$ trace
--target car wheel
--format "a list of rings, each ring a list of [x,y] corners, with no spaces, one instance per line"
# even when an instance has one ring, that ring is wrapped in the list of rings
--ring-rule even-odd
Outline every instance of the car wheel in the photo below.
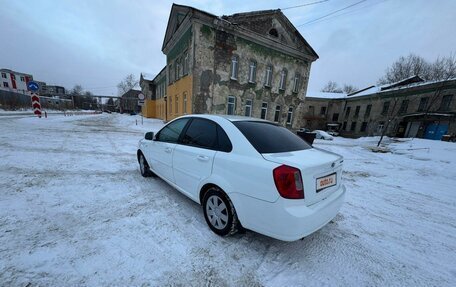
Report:
[[[141,175],[144,177],[149,177],[153,175],[153,174],[150,170],[149,166],[143,154],[141,153],[139,156],[139,160],[138,158],[140,169]]]
[[[203,208],[205,219],[208,225],[213,232],[221,236],[233,235],[238,232],[241,228],[235,209],[230,199],[219,189],[214,187],[209,189],[204,196],[203,201]]]

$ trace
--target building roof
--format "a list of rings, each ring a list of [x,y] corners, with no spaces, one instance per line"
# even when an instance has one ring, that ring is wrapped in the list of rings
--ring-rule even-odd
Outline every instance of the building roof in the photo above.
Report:
[[[156,75],[150,73],[146,73],[142,72],[141,73],[142,80],[143,79],[147,81],[152,81],[155,77]]]
[[[197,17],[200,21],[204,21],[207,25],[212,26],[216,23],[225,25],[224,29],[228,28],[237,30],[252,33],[254,39],[262,39],[261,41],[269,42],[283,45],[283,46],[306,55],[310,60],[314,61],[320,57],[317,54],[300,33],[283,13],[280,9],[254,11],[242,13],[238,13],[231,15],[218,16],[190,6],[173,4],[170,13],[165,35],[161,49],[165,52],[166,48],[173,38],[174,34],[182,30],[181,27],[193,17]],[[262,16],[273,17],[279,20],[290,34],[290,38],[297,47],[290,45],[290,42],[284,43],[266,36],[259,32],[257,28],[262,25],[248,25],[257,18]]]
[[[329,99],[337,99],[346,98],[348,94],[344,93],[340,93],[326,92],[316,91],[318,92],[307,92],[306,97],[307,98]]]
[[[127,98],[132,99],[137,99],[137,97],[141,92],[141,90],[131,89],[124,94],[120,97],[125,99]]]
[[[417,81],[416,75],[415,76],[393,83],[384,85],[376,86],[370,86],[366,88],[362,89],[350,94],[338,93],[316,92],[307,92],[306,98],[327,99],[343,99],[356,98],[368,96],[379,95],[385,94],[394,91],[398,91],[417,87],[421,87],[430,85],[452,81],[456,81],[456,78],[453,78],[446,80],[429,81],[425,82],[420,78],[418,77],[421,81]]]

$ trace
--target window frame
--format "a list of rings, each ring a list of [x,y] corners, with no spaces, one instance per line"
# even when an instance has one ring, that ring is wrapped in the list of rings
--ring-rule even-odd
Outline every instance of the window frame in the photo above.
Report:
[[[389,109],[390,105],[390,101],[387,101],[383,102],[383,105],[381,115],[385,116],[386,115],[388,114]]]
[[[233,55],[231,59],[231,60],[230,79],[233,80],[237,81],[238,79],[239,61],[239,56],[235,55]]]
[[[296,73],[294,80],[292,92],[294,93],[298,93],[299,92],[301,76],[300,73]]]
[[[281,106],[280,105],[276,105],[275,111],[274,114],[274,121],[275,123],[279,123],[280,121]],[[277,121],[276,119],[277,117]]]
[[[227,97],[227,109],[226,114],[229,115],[235,115],[236,111],[236,97],[231,95]],[[229,113],[230,107],[229,109],[231,103],[233,106],[233,113],[231,114]],[[234,101],[232,102],[230,102],[230,99],[234,99]]]
[[[287,76],[288,72],[287,69],[283,68],[280,74],[279,89],[279,91],[285,91],[286,89],[286,84]]]
[[[156,135],[154,141],[168,143],[175,144],[179,144],[181,138],[183,133],[186,129],[190,121],[190,118],[179,118],[181,119],[174,120],[169,123],[159,130]],[[176,141],[177,142],[171,141],[166,141],[160,140],[160,136],[163,131],[171,125],[180,121],[187,121],[181,131]]]
[[[293,116],[293,107],[289,107],[287,114],[286,124],[290,125],[292,124]]]
[[[427,95],[426,97],[422,97],[421,96],[420,101],[417,112],[422,112],[426,110],[429,100],[429,98]]]
[[[370,116],[371,111],[372,107],[372,104],[368,104],[366,107],[366,109],[364,115],[365,118]]]
[[[266,120],[267,118],[268,106],[268,102],[262,102],[260,117],[262,119]],[[263,115],[263,110],[264,112],[264,118],[262,117]]]
[[[184,129],[183,129],[179,138],[178,144],[192,147],[204,149],[224,152],[229,153],[232,151],[233,147],[232,143],[228,135],[220,125],[216,122],[212,120],[204,118],[198,117],[190,117],[189,120]],[[216,137],[214,145],[211,147],[205,147],[203,146],[186,143],[183,142],[183,138],[187,132],[194,120],[199,120],[209,122],[215,125],[216,129]],[[220,138],[220,134],[222,134],[222,133],[226,136],[226,140],[227,139],[229,144],[229,148],[225,150],[222,149],[219,142]]]
[[[248,81],[250,84],[255,84],[256,82],[256,78],[257,62],[254,60],[250,60],[249,64],[249,68]]]
[[[248,117],[251,117],[252,113],[253,101],[252,99],[246,99],[245,110],[244,115]],[[247,108],[249,108],[249,113],[247,116]],[[247,103],[250,102],[250,104]]]
[[[453,99],[453,95],[445,95],[441,97],[443,98],[442,99],[439,107],[439,111],[447,111],[451,110],[451,103]],[[446,100],[447,99],[449,100]]]
[[[268,88],[271,88],[272,86],[273,67],[271,64],[270,64],[269,63],[266,67],[265,74],[264,86]]]

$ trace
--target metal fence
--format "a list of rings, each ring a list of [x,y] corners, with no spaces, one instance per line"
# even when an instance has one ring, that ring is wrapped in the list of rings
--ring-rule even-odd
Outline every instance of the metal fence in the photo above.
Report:
[[[0,89],[0,109],[8,110],[27,109],[31,109],[31,96],[28,94],[18,93],[10,90]],[[66,99],[55,98],[47,97],[40,97],[41,106],[43,110],[49,109],[56,110],[64,110],[73,109],[73,104],[72,100]]]

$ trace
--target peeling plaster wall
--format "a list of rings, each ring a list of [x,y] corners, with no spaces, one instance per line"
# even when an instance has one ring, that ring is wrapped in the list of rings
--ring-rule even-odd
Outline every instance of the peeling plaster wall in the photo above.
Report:
[[[280,52],[252,42],[228,32],[216,30],[197,22],[193,24],[194,48],[193,83],[194,92],[193,105],[193,113],[227,114],[227,96],[236,96],[236,115],[245,115],[245,103],[247,99],[253,100],[252,117],[260,118],[262,103],[267,101],[268,105],[267,119],[273,121],[276,106],[281,105],[279,124],[286,125],[287,114],[289,106],[293,108],[293,116],[292,125],[287,125],[288,128],[297,129],[303,126],[304,100],[307,88],[310,70],[310,63],[304,60],[296,58]],[[230,80],[231,59],[234,53],[239,57],[238,81]],[[252,84],[248,82],[249,63],[251,59],[257,61],[256,83]],[[273,66],[272,88],[264,87],[265,72],[268,64]],[[284,67],[288,72],[285,91],[279,91],[280,73]],[[295,73],[301,73],[301,83],[298,93],[292,92]]]

